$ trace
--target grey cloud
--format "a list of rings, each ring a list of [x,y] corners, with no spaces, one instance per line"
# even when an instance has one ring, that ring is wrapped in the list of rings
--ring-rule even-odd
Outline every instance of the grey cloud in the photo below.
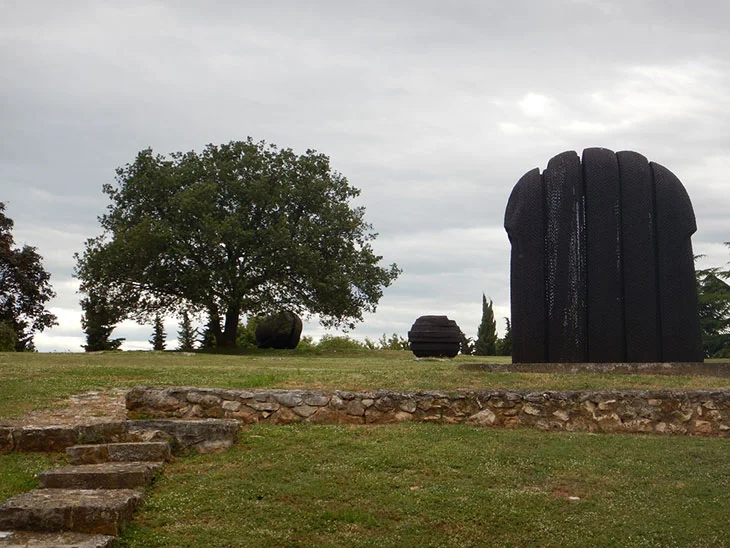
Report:
[[[138,151],[149,146],[162,154],[250,136],[302,151],[312,147],[331,156],[333,166],[363,191],[357,203],[367,206],[367,219],[381,235],[373,246],[386,262],[398,262],[406,272],[385,294],[380,307],[355,333],[402,333],[420,313],[451,309],[467,327],[479,323],[481,291],[491,295],[502,316],[507,311],[509,246],[501,227],[507,197],[518,177],[564,150],[581,150],[590,146],[637,150],[676,173],[688,189],[699,220],[695,244],[715,265],[727,261],[727,249],[716,243],[730,239],[727,210],[730,127],[730,36],[725,29],[730,7],[722,2],[560,0],[507,2],[411,0],[367,2],[277,0],[257,3],[217,2],[204,6],[197,2],[9,2],[0,21],[0,64],[4,77],[0,95],[0,195],[16,225],[16,239],[37,246],[52,273],[59,307],[79,316],[78,297],[69,286],[74,252],[100,231],[96,218],[107,206],[100,185],[114,181],[114,168],[132,161]],[[150,330],[118,329],[144,346]],[[53,348],[53,329],[44,335],[45,348]],[[72,339],[65,326],[57,331]]]

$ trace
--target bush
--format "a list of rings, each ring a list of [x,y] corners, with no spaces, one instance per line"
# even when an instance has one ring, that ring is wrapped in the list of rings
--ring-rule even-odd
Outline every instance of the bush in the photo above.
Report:
[[[17,337],[12,325],[8,323],[4,322],[0,322],[0,351],[5,352],[10,352],[15,351],[17,341]]]
[[[317,345],[317,350],[341,351],[363,350],[366,348],[364,344],[347,336],[335,336],[327,334],[323,336]]]
[[[255,334],[256,328],[259,320],[254,316],[249,316],[246,323],[247,324],[239,323],[236,345],[239,348],[248,350],[249,349],[257,348]]]

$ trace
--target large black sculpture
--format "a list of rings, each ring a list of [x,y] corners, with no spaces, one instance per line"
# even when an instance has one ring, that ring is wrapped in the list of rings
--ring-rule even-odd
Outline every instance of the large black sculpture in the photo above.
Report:
[[[542,175],[537,168],[525,174],[514,187],[506,208],[505,225],[511,244],[511,304],[513,363],[554,362],[694,362],[703,361],[691,238],[696,229],[695,216],[686,189],[670,171],[635,152],[590,148],[583,151],[582,161],[574,151],[565,152],[551,159]]]
[[[256,345],[260,348],[289,349],[294,349],[298,345],[302,331],[303,326],[301,318],[297,315],[289,311],[284,311],[270,315],[258,320],[255,332]]]
[[[412,351],[416,357],[445,357],[454,358],[460,350],[461,330],[454,320],[450,320],[447,316],[428,315],[419,317],[412,326],[408,334],[408,338]]]

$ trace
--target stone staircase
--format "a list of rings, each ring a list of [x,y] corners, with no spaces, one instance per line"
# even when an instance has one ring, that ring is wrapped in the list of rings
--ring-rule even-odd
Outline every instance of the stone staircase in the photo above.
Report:
[[[71,445],[65,449],[69,465],[38,474],[40,488],[12,497],[0,505],[0,548],[17,547],[95,548],[112,546],[122,526],[130,520],[135,509],[144,498],[144,490],[152,483],[164,464],[171,459],[172,447],[179,454],[187,451],[208,452],[225,450],[235,442],[237,431],[236,421],[130,421],[125,427],[129,441],[108,443]],[[137,441],[149,438],[153,441]]]

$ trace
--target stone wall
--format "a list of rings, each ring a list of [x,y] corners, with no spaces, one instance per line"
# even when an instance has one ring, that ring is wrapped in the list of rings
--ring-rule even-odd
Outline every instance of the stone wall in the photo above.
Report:
[[[259,423],[287,424],[297,422],[353,424],[383,424],[407,421],[446,423],[460,423],[509,428],[524,426],[548,430],[650,433],[730,437],[730,391],[557,391],[545,392],[482,390],[450,392],[401,392],[393,391],[351,392],[345,391],[208,389],[188,387],[135,387],[127,394],[126,403],[130,418],[199,418],[208,417],[236,419],[244,424]]]

